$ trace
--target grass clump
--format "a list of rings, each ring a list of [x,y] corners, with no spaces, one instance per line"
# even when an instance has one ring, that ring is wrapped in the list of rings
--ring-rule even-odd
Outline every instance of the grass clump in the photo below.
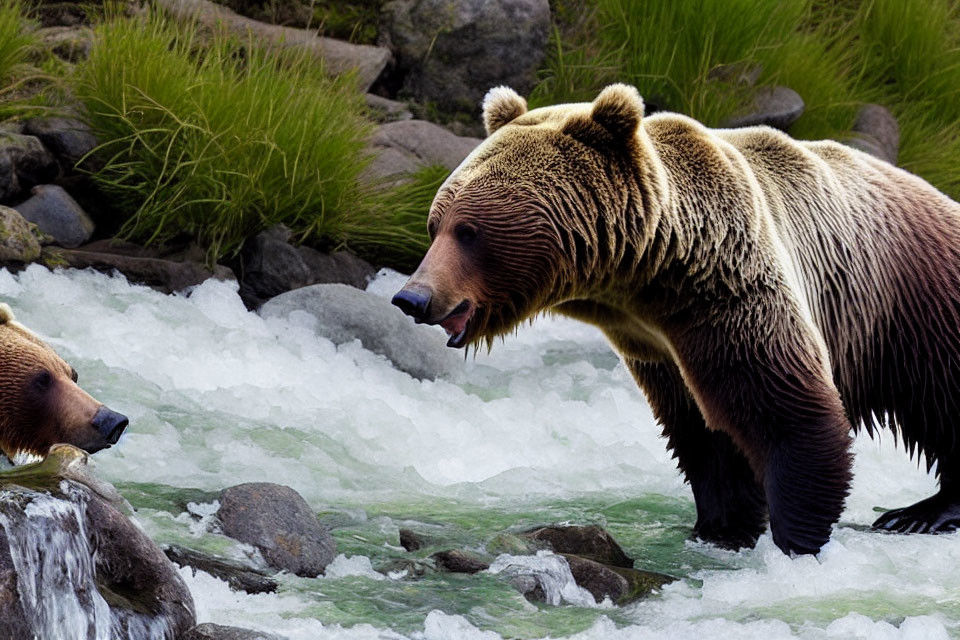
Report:
[[[300,241],[342,242],[348,219],[371,206],[357,185],[357,177],[366,164],[364,141],[370,126],[362,117],[363,101],[351,77],[328,78],[316,58],[285,52],[269,52],[218,34],[200,37],[196,28],[174,24],[156,14],[141,18],[108,20],[98,27],[90,57],[77,68],[74,89],[99,140],[106,141],[97,152],[104,165],[93,177],[120,211],[133,212],[122,221],[121,236],[149,243],[184,235],[192,236],[208,249],[211,260],[235,253],[246,238],[277,223],[288,226]]]
[[[26,117],[42,110],[40,102],[37,97],[39,84],[44,83],[49,79],[34,65],[39,53],[39,44],[32,24],[23,17],[23,8],[19,0],[0,0],[0,122],[20,117]]]

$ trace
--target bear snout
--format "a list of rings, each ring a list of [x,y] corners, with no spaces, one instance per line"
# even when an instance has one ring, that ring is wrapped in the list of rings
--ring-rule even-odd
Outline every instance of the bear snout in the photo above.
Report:
[[[391,302],[406,314],[414,318],[417,323],[423,323],[427,318],[427,313],[432,296],[430,289],[422,285],[416,284],[408,284],[395,294]]]
[[[129,421],[127,417],[102,405],[97,411],[92,420],[91,423],[94,428],[102,437],[105,441],[111,445],[116,443],[125,429],[128,425]]]

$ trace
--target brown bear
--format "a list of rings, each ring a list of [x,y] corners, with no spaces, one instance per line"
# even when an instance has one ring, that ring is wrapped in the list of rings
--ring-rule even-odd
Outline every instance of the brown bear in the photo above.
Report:
[[[765,126],[714,131],[689,118],[666,112],[644,117],[642,100],[634,87],[613,84],[592,102],[527,110],[525,101],[509,88],[492,89],[483,103],[487,138],[441,185],[429,213],[430,250],[393,302],[419,321],[443,325],[453,348],[487,341],[543,311],[554,311],[601,327],[647,396],[694,495],[697,511],[694,535],[729,548],[752,546],[769,521],[775,543],[787,553],[817,553],[841,513],[851,478],[851,426],[872,432],[883,424],[938,467],[940,491],[916,505],[886,513],[873,526],[903,532],[948,532],[960,524],[960,206],[917,176],[834,141],[804,142]]]
[[[45,455],[54,443],[69,443],[92,453],[115,444],[128,424],[126,417],[105,407],[77,386],[77,372],[56,354],[46,343],[15,320],[8,305],[0,303],[0,450],[11,460],[22,454]]]

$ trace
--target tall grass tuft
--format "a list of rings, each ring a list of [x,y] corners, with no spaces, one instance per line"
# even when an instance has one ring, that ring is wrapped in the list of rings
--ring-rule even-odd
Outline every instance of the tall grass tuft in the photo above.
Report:
[[[98,27],[91,55],[78,67],[74,89],[98,138],[106,141],[96,152],[105,165],[93,177],[120,210],[133,213],[122,221],[121,235],[147,243],[163,241],[184,234],[197,238],[208,249],[211,260],[237,252],[245,238],[279,222],[291,228],[299,239],[342,243],[348,219],[371,206],[357,185],[357,177],[366,164],[363,141],[370,125],[362,119],[363,101],[351,77],[328,78],[317,60],[304,55],[266,51],[219,34],[207,35],[190,26],[176,25],[155,14],[141,18],[108,20]]]
[[[37,82],[45,80],[45,76],[32,62],[38,51],[38,42],[31,25],[23,16],[23,6],[19,0],[0,0],[0,122],[17,117],[30,115],[39,109],[39,103],[35,98]]]

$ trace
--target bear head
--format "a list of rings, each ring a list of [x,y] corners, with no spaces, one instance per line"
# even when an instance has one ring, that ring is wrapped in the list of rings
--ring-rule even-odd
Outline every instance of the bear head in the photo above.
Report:
[[[15,320],[9,306],[0,303],[0,449],[11,460],[20,453],[45,455],[54,443],[68,443],[92,453],[115,444],[128,423],[126,417],[109,409],[94,399],[77,385],[77,373],[42,340]]]
[[[462,347],[501,336],[541,311],[583,295],[585,288],[599,286],[611,250],[636,255],[647,228],[653,228],[654,220],[643,221],[638,229],[616,231],[608,227],[623,222],[601,214],[645,199],[645,192],[629,187],[643,180],[638,156],[646,152],[648,141],[642,130],[643,103],[635,87],[619,84],[606,87],[592,103],[568,104],[529,110],[524,99],[507,87],[492,88],[483,101],[483,119],[488,136],[445,181],[434,198],[427,222],[432,244],[416,271],[392,301],[418,322],[442,325],[449,335],[448,347]]]

